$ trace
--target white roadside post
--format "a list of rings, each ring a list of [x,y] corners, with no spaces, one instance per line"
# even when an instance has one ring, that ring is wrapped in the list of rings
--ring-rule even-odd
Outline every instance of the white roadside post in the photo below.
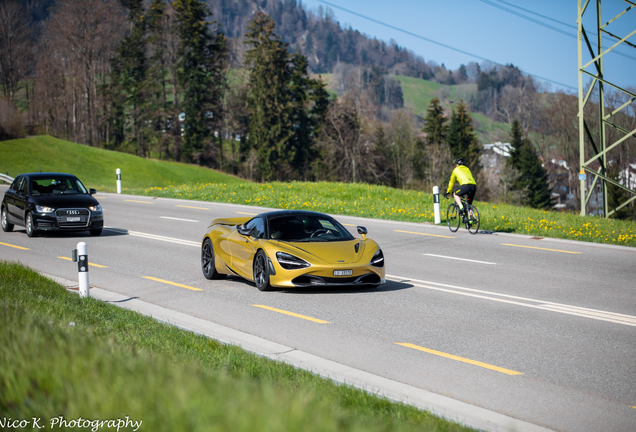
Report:
[[[117,180],[117,193],[120,194],[121,194],[121,171],[118,167],[116,170]]]
[[[78,262],[78,271],[79,291],[80,297],[90,297],[88,275],[88,267],[87,246],[85,242],[81,242],[77,244],[77,249],[72,251],[72,257],[74,261]]]
[[[439,187],[434,185],[433,190],[434,210],[435,224],[437,224],[441,223],[440,205],[439,194]]]

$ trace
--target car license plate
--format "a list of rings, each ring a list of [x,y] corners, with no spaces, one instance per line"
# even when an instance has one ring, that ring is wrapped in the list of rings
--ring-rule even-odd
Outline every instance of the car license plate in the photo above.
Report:
[[[81,221],[81,217],[67,217],[66,220],[68,222],[77,222]]]
[[[336,276],[345,276],[352,275],[352,270],[334,270],[333,275]]]

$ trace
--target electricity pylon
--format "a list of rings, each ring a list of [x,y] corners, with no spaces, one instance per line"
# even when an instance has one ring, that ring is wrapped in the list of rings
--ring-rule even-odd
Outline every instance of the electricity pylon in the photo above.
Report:
[[[578,115],[579,125],[580,177],[581,216],[586,215],[586,207],[598,182],[601,181],[602,191],[603,216],[608,217],[636,199],[636,191],[614,180],[607,177],[607,158],[608,152],[623,143],[631,137],[636,135],[636,129],[629,131],[615,123],[615,116],[636,100],[636,94],[626,90],[604,78],[603,67],[603,57],[621,45],[636,49],[636,45],[626,40],[636,33],[636,29],[624,37],[615,35],[607,30],[607,26],[620,18],[636,5],[635,0],[623,0],[629,7],[603,24],[601,20],[601,0],[595,0],[596,6],[596,52],[594,49],[583,26],[583,17],[589,5],[592,0],[578,0],[578,73],[579,95]],[[595,89],[598,89],[598,107],[597,112],[599,123],[598,130],[594,137],[584,117],[584,110]],[[608,209],[607,183],[609,183],[631,192],[633,196],[612,209]],[[629,97],[628,101],[620,107],[610,112],[606,113],[605,98],[605,92],[610,87],[624,93]],[[612,127],[624,135],[613,143],[607,143],[606,126]],[[602,38],[605,34],[618,41],[609,48],[603,51]],[[583,80],[584,76],[592,78],[590,87],[584,95]],[[589,141],[594,154],[586,158],[586,136]],[[584,43],[591,59],[588,63],[583,64]],[[586,195],[587,174],[593,179],[589,190]],[[597,160],[599,167],[593,168]]]

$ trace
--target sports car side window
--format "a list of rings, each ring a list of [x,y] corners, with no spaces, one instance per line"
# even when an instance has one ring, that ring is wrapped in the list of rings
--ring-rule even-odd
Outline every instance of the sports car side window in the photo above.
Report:
[[[250,235],[255,238],[264,238],[265,233],[265,229],[263,219],[258,217],[249,221],[245,226],[246,228],[251,230]]]

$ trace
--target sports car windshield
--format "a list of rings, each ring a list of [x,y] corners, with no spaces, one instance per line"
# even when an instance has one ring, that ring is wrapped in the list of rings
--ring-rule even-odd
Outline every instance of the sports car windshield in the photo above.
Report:
[[[31,188],[33,196],[46,195],[63,195],[86,194],[88,193],[84,186],[77,178],[69,177],[61,177],[54,176],[50,177],[35,178],[31,180]]]
[[[287,215],[269,219],[269,228],[270,238],[274,240],[293,242],[319,242],[346,241],[354,239],[350,232],[335,220],[321,215]]]

